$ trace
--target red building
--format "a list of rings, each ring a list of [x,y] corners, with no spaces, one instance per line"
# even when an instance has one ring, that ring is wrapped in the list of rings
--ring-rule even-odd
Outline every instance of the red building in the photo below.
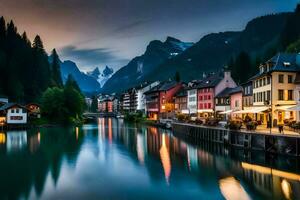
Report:
[[[150,119],[156,120],[161,117],[163,118],[168,117],[169,112],[170,113],[174,113],[175,107],[174,95],[182,88],[182,83],[178,83],[174,81],[168,81],[170,82],[166,82],[162,83],[145,93],[146,97],[146,108],[147,114]]]

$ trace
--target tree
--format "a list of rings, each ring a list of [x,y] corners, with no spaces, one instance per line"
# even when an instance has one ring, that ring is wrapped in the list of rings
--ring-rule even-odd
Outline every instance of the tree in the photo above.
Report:
[[[80,93],[82,94],[82,93],[79,86],[78,86],[77,82],[76,82],[71,74],[69,74],[67,80],[65,84],[65,87],[72,87]]]
[[[237,83],[242,83],[248,80],[249,76],[253,75],[254,70],[251,64],[251,60],[249,55],[245,52],[241,52],[237,57],[230,69],[231,69],[232,73],[232,76]]]
[[[174,77],[174,78],[176,82],[180,82],[181,78],[180,79],[180,74],[177,70]]]
[[[290,53],[299,53],[300,51],[300,39],[298,40],[297,41],[293,43],[288,46],[286,51]]]
[[[96,95],[92,97],[91,112],[98,112],[98,99]]]
[[[49,88],[43,93],[41,101],[41,109],[43,116],[44,116],[50,120],[57,122],[60,122],[64,120],[66,115],[67,115],[67,111],[65,105],[65,100],[64,93],[63,89],[55,87],[53,88]]]
[[[6,23],[4,18],[2,16],[0,19],[0,42],[1,40],[0,44],[2,47],[2,44],[1,44],[4,40],[6,36]]]
[[[56,51],[56,49],[53,49],[52,52],[51,56],[52,60],[51,69],[51,73],[52,77],[53,85],[59,87],[63,87],[63,84],[61,76],[60,67],[60,62],[59,57]]]
[[[71,87],[65,87],[64,91],[65,105],[66,108],[68,113],[68,117],[73,117],[71,118],[77,119],[81,116],[83,112],[85,107],[85,103],[84,98],[75,88]]]

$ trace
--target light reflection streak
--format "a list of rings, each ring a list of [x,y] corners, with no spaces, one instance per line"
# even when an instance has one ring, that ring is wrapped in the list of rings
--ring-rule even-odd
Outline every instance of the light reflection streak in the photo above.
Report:
[[[162,145],[160,149],[160,156],[162,163],[165,175],[165,178],[168,185],[169,183],[169,179],[171,172],[171,162],[170,157],[166,143],[165,139],[166,135],[164,133],[162,136]]]

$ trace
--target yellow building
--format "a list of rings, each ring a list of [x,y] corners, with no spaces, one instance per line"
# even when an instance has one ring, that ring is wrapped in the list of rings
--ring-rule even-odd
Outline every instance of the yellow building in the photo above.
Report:
[[[288,111],[289,108],[295,106],[296,104],[294,92],[296,87],[294,83],[296,76],[297,72],[300,71],[299,54],[279,53],[266,62],[261,64],[259,67],[259,73],[253,77],[251,79],[253,83],[253,108],[261,111],[256,113],[256,117],[262,124],[266,124],[269,120],[269,112],[271,112],[272,123],[274,127],[279,124],[283,124],[286,119],[292,121],[296,120],[296,115],[295,111]]]

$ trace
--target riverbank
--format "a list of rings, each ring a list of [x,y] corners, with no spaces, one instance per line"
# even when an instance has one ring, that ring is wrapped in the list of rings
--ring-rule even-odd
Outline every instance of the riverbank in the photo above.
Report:
[[[173,130],[175,135],[184,138],[196,141],[194,142],[203,141],[217,143],[232,146],[237,148],[241,148],[247,150],[255,150],[264,151],[268,153],[285,155],[300,156],[300,135],[277,134],[263,133],[256,132],[243,130],[244,131],[234,130],[229,130],[224,128],[218,127],[210,127],[183,123],[175,122],[173,125]]]

